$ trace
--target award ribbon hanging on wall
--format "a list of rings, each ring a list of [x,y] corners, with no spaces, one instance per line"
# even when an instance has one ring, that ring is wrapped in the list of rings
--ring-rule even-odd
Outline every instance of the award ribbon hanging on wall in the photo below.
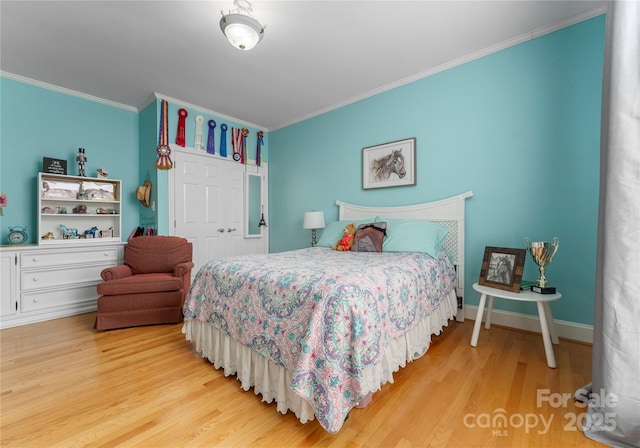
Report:
[[[194,144],[194,149],[197,150],[204,150],[204,148],[202,142],[202,125],[204,121],[204,119],[201,115],[197,115],[195,118],[195,123],[196,123],[195,127]]]
[[[157,149],[158,157],[155,165],[157,169],[167,170],[172,168],[172,162],[170,158],[171,150],[168,143],[168,102],[162,99],[161,104],[160,128],[159,133],[159,141]]]
[[[178,110],[178,123],[176,135],[176,139],[175,143],[181,147],[185,147],[185,135],[186,117],[188,116],[188,112],[182,108]]]
[[[215,154],[215,132],[216,122],[213,120],[209,120],[208,123],[208,129],[209,127],[208,134],[207,147],[206,149],[207,153],[211,154]]]
[[[256,157],[256,165],[258,166],[262,166],[262,157],[261,155],[263,143],[264,133],[263,131],[258,131],[257,136]]]
[[[225,157],[227,157],[226,142],[226,132],[228,128],[227,124],[222,124],[221,127],[220,149],[220,156]]]

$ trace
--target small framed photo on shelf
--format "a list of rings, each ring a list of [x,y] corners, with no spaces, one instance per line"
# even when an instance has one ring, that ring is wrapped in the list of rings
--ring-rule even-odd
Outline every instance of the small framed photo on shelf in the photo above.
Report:
[[[363,148],[362,153],[362,189],[369,189],[412,185],[416,185],[416,137],[407,139]]]
[[[480,275],[479,284],[481,285],[514,292],[520,292],[520,286],[522,278],[526,256],[526,249],[506,248],[487,246],[484,253]]]

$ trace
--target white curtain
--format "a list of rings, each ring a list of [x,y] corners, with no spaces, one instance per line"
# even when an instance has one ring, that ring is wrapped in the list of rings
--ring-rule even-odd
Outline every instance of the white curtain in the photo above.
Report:
[[[603,91],[600,192],[592,378],[592,382],[587,388],[591,393],[588,400],[588,410],[583,429],[586,436],[611,446],[622,447],[640,447],[640,28],[640,3],[636,0],[619,0],[608,3]]]

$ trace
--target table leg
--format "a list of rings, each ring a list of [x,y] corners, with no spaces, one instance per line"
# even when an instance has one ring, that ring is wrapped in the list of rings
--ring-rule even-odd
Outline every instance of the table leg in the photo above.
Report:
[[[553,344],[557,345],[559,344],[559,340],[557,334],[555,330],[555,326],[551,311],[549,302],[544,302],[544,306],[546,314],[551,340]]]
[[[542,302],[538,301],[537,305],[539,316],[544,345],[547,363],[550,368],[556,368],[556,364],[550,335],[549,330],[545,308]]]
[[[494,296],[489,296],[489,299],[487,308],[487,312],[485,320],[485,329],[490,329],[492,312],[494,300]]]
[[[486,294],[482,293],[479,304],[471,340],[470,345],[474,347],[477,346],[478,339],[483,315],[486,298]]]

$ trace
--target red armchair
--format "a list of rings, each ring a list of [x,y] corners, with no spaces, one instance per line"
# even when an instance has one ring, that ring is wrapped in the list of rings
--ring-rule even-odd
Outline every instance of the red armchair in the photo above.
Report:
[[[182,322],[182,306],[191,283],[191,271],[194,266],[192,262],[192,244],[183,238],[170,236],[143,236],[132,238],[125,248],[124,257],[124,265],[104,269],[101,273],[104,282],[97,286],[98,297],[98,308],[94,329],[103,330],[136,326]]]

